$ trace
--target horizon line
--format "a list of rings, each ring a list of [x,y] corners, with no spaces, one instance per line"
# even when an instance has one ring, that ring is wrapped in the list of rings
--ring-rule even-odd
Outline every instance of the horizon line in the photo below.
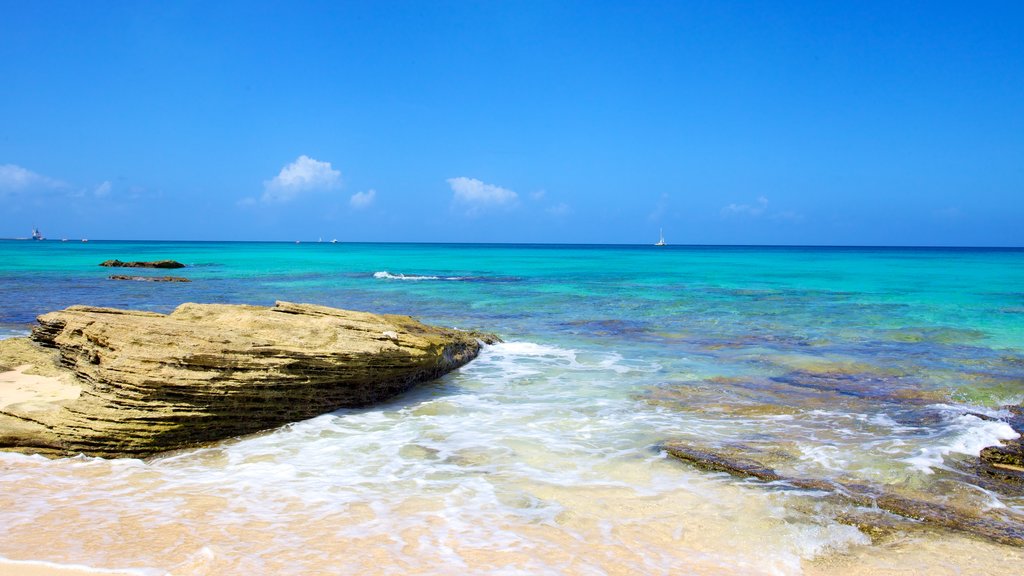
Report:
[[[494,246],[559,246],[572,247],[595,246],[617,247],[688,248],[713,248],[718,247],[741,248],[835,248],[888,249],[983,249],[1016,250],[1024,249],[1024,245],[1013,246],[979,245],[909,244],[904,245],[892,244],[697,244],[685,243],[656,246],[651,243],[597,243],[575,242],[476,242],[454,241],[358,241],[286,240],[236,240],[128,239],[52,239],[34,240],[30,238],[16,237],[0,238],[0,241],[12,241],[36,244],[41,242],[58,243],[120,242],[141,243],[247,243],[302,244],[332,244],[433,245]]]

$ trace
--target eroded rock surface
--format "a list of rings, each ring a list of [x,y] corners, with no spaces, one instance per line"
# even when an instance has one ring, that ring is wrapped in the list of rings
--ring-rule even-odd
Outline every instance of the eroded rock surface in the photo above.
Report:
[[[146,261],[122,261],[115,259],[102,262],[99,266],[111,267],[147,268],[173,269],[184,268],[185,264],[172,260]]]
[[[978,536],[1008,545],[1024,546],[1024,524],[1019,519],[1002,516],[997,510],[987,511],[971,510],[938,502],[915,496],[901,494],[885,486],[844,481],[788,476],[779,473],[740,450],[725,447],[719,448],[700,447],[679,442],[668,442],[663,447],[669,455],[704,470],[727,473],[737,477],[754,479],[784,488],[820,493],[841,504],[857,506],[857,510],[846,509],[842,514],[836,516],[837,520],[860,527],[870,534],[899,528],[900,524],[876,513],[882,511],[930,526],[939,527]]]
[[[27,356],[25,339],[0,340],[0,366],[13,367],[24,363],[58,365],[60,374],[82,388],[79,397],[50,404],[49,410],[24,411],[17,405],[0,406],[0,448],[51,455],[142,456],[259,431],[345,407],[356,407],[378,402],[463,365],[478,354],[482,342],[498,341],[493,335],[427,326],[407,316],[373,314],[305,304],[278,302],[272,307],[184,303],[170,314],[79,306],[39,316]]]
[[[980,471],[1000,482],[1024,487],[1024,405],[1005,406],[1010,415],[1006,422],[1021,436],[1015,439],[1003,441],[1000,445],[992,446],[982,449],[979,458],[979,467]]]

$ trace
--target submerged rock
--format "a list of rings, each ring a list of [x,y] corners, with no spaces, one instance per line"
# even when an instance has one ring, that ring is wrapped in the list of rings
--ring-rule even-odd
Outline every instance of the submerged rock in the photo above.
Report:
[[[482,344],[498,341],[493,335],[427,326],[407,316],[371,314],[313,305],[278,302],[272,307],[184,303],[170,314],[78,306],[40,316],[28,347],[26,339],[0,340],[0,366],[59,365],[59,376],[82,390],[75,398],[49,403],[46,410],[25,410],[23,405],[0,405],[0,448],[49,455],[142,456],[264,430],[345,407],[356,407],[378,402],[463,365],[477,355]]]
[[[993,510],[990,515],[925,499],[902,495],[885,486],[786,476],[735,450],[696,447],[678,442],[668,442],[663,447],[667,453],[700,469],[723,472],[742,478],[749,478],[790,488],[823,493],[837,501],[867,509],[865,514],[853,514],[847,510],[836,519],[859,526],[872,526],[879,510],[929,525],[971,534],[1009,545],[1024,546],[1024,522],[998,516]],[[887,523],[876,527],[885,531],[890,527]]]
[[[148,268],[175,269],[184,268],[185,264],[172,260],[146,261],[130,261],[126,262],[115,259],[102,262],[99,266],[110,267]]]
[[[121,275],[112,275],[108,278],[112,280],[133,281],[158,282],[192,282],[188,278],[172,276],[143,276]]]

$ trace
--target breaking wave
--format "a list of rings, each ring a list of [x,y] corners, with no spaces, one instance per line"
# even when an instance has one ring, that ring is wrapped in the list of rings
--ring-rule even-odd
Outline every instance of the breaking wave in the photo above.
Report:
[[[416,281],[451,281],[474,282],[514,282],[519,280],[519,278],[511,277],[458,276],[423,275],[396,273],[391,273],[387,271],[378,271],[373,273],[373,278],[385,280]]]

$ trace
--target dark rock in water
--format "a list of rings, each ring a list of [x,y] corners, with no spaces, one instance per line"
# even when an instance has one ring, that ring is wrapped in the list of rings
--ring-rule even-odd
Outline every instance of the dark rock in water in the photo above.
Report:
[[[803,371],[793,371],[783,375],[771,377],[770,380],[786,385],[859,398],[880,401],[892,401],[910,404],[927,404],[943,400],[945,396],[921,389],[915,382],[904,383],[902,378],[866,373],[818,373]]]
[[[776,481],[783,478],[778,473],[756,461],[739,456],[733,456],[672,442],[664,447],[668,453],[677,458],[686,461],[699,468],[707,470],[725,472],[737,476],[754,478],[768,482]]]
[[[1015,431],[1023,435],[1015,440],[1004,440],[1001,445],[986,447],[980,453],[978,462],[980,471],[1002,482],[1010,483],[1018,487],[1024,487],[1024,407],[1018,405],[1004,407],[1010,412],[1011,416],[1007,421]]]
[[[406,316],[373,314],[305,304],[278,302],[272,307],[183,303],[170,314],[78,306],[40,316],[31,337],[0,340],[0,366],[60,366],[58,376],[82,391],[78,396],[40,408],[9,405],[0,409],[0,448],[56,456],[78,454],[138,457],[264,430],[345,407],[365,406],[388,398],[459,367],[475,357],[484,343],[499,341],[494,335],[428,326]]]
[[[883,486],[852,483],[810,478],[787,477],[753,459],[728,451],[720,451],[671,441],[662,447],[671,455],[702,469],[725,472],[735,476],[782,484],[797,489],[825,492],[837,500],[863,507],[880,509],[893,514],[935,526],[971,534],[1009,545],[1024,546],[1024,523],[1006,518],[982,516],[979,512],[923,499],[901,495]],[[866,522],[866,516],[858,516],[852,524]]]
[[[188,278],[171,276],[142,276],[120,275],[110,275],[109,279],[114,280],[133,281],[156,282],[192,282]]]
[[[186,267],[182,263],[172,260],[146,261],[132,261],[126,262],[114,259],[102,262],[99,266],[110,267],[147,268],[174,269]]]
[[[650,328],[646,323],[634,320],[606,319],[602,320],[581,320],[569,322],[563,325],[577,332],[582,332],[597,336],[641,336],[650,332]]]

